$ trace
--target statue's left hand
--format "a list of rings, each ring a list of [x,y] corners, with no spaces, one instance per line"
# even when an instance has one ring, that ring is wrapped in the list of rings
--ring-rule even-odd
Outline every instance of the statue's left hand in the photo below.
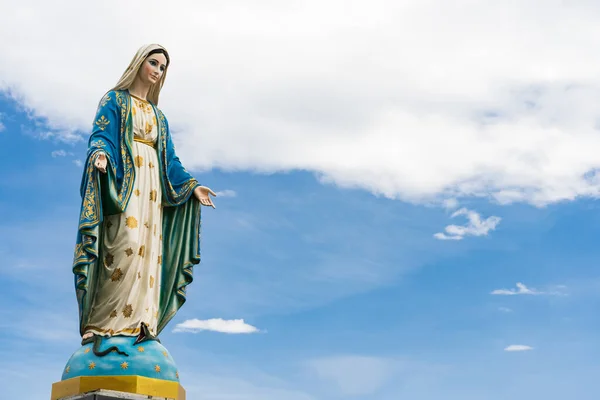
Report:
[[[194,193],[195,196],[201,204],[205,206],[210,206],[214,208],[212,209],[216,208],[210,196],[211,195],[216,197],[216,193],[213,192],[210,188],[203,186],[199,186],[195,188]]]

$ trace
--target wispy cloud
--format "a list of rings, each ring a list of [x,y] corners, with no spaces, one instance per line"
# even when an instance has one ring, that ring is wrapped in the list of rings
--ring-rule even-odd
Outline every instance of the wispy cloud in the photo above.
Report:
[[[227,190],[217,191],[216,193],[218,197],[236,197],[237,195],[237,193],[233,190],[225,189]]]
[[[459,203],[457,199],[453,198],[448,198],[450,199],[445,199],[443,202],[443,207],[447,209],[454,209],[458,207]]]
[[[182,323],[176,325],[172,332],[190,332],[195,333],[203,331],[212,331],[233,334],[246,334],[259,332],[259,329],[249,324],[245,323],[243,319],[226,320],[218,318],[216,319],[201,320],[197,319],[186,320]]]
[[[533,347],[532,347],[525,345],[508,345],[504,350],[504,351],[511,352],[517,352],[533,350]]]
[[[501,218],[496,216],[492,216],[482,221],[480,214],[474,211],[462,208],[452,214],[450,218],[454,218],[458,216],[465,216],[468,220],[467,224],[462,226],[454,225],[450,225],[445,228],[445,232],[441,232],[434,234],[434,238],[441,240],[461,240],[467,236],[487,236],[489,232],[494,230],[501,220]]]
[[[68,155],[69,153],[68,154],[65,150],[59,149],[61,150],[56,150],[51,152],[52,157],[64,157]]]
[[[514,311],[510,308],[506,307],[500,307],[499,306],[498,311],[506,313],[510,313]]]
[[[494,290],[489,294],[496,295],[539,295],[543,293],[533,288],[529,288],[521,282],[516,282],[516,289],[498,289]]]
[[[70,130],[61,130],[57,131],[47,130],[37,130],[32,132],[30,131],[29,133],[40,139],[47,140],[55,140],[69,144],[72,144],[84,141],[83,137],[79,134]]]
[[[342,356],[335,356],[316,359],[309,362],[309,367],[322,379],[336,386],[340,393],[346,396],[362,396],[372,394],[376,392],[388,382],[392,375],[398,367],[397,362],[383,358],[366,356],[346,355]]]
[[[540,291],[534,288],[529,288],[524,284],[520,282],[516,282],[516,288],[510,289],[498,289],[494,290],[489,294],[496,295],[562,295],[566,294],[561,290],[566,288],[564,285],[556,286],[557,290]]]
[[[81,167],[83,166],[83,162],[79,159],[75,159],[74,161],[73,159],[73,162],[76,166]]]

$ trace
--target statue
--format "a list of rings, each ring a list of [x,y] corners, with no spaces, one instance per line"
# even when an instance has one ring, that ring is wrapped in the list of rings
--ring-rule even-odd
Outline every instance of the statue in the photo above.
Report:
[[[63,381],[83,377],[135,376],[178,383],[179,375],[169,354],[161,344],[158,336],[186,300],[186,286],[191,283],[193,265],[200,263],[200,209],[202,205],[216,208],[211,197],[217,195],[209,188],[201,185],[184,168],[176,154],[166,117],[158,108],[159,95],[167,74],[170,58],[164,47],[154,44],[140,48],[115,87],[106,93],[100,100],[94,121],[80,189],[82,200],[73,267],[77,300],[79,308],[79,329],[82,336],[82,348],[72,356],[63,373]],[[60,399],[60,381],[51,398]],[[116,389],[111,386],[98,389]]]

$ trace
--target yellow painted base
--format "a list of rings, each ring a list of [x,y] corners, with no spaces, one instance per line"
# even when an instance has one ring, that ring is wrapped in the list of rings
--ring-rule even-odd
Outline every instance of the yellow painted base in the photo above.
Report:
[[[54,383],[52,386],[51,400],[59,400],[63,398],[101,389],[166,398],[176,400],[185,400],[185,389],[177,382],[150,378],[139,376],[81,376]]]

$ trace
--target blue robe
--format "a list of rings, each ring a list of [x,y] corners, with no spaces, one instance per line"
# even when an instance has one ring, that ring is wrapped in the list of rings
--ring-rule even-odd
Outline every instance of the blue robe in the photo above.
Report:
[[[80,334],[85,334],[84,329],[88,322],[97,284],[102,236],[102,223],[104,215],[111,215],[124,212],[130,198],[136,177],[132,153],[133,136],[131,114],[131,98],[128,91],[109,91],[100,101],[89,142],[88,151],[81,184],[82,201],[73,266],[76,292],[79,308]],[[161,286],[157,334],[161,332],[186,300],[186,286],[193,281],[193,265],[200,263],[200,204],[193,196],[193,191],[199,184],[184,168],[175,152],[167,120],[162,112],[153,105],[158,127],[157,148],[163,197],[163,249]],[[100,152],[104,152],[108,160],[106,175],[95,168],[94,164]]]

